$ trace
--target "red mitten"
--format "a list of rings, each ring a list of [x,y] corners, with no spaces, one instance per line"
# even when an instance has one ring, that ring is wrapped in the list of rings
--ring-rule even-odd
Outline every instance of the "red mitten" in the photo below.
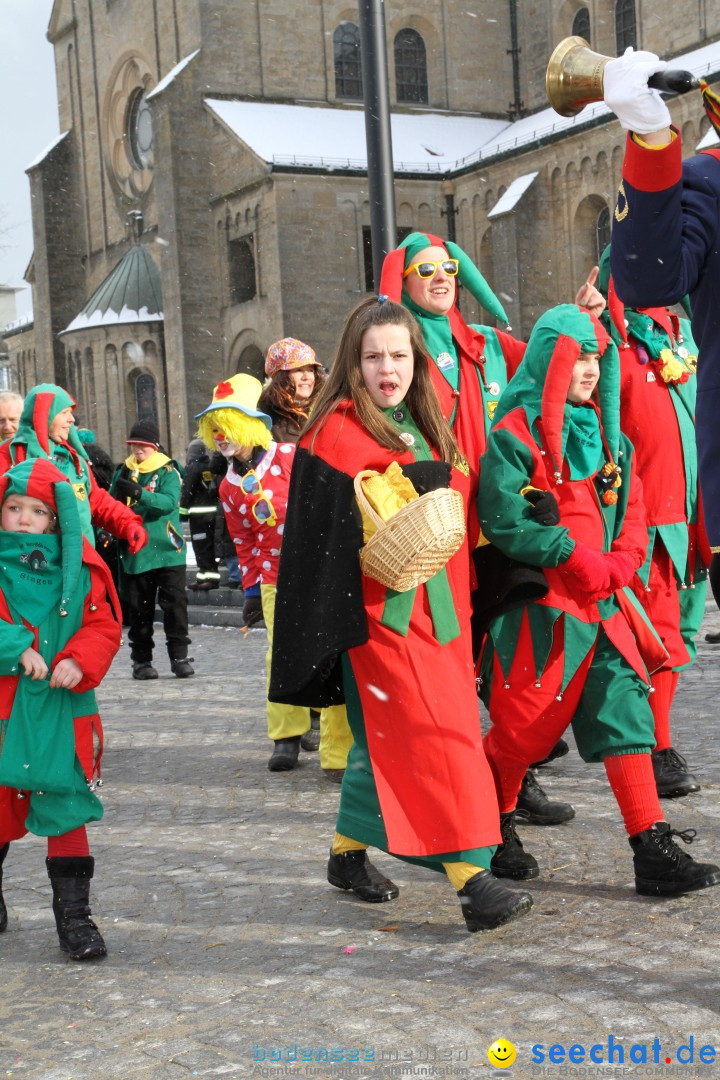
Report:
[[[635,572],[634,560],[627,552],[619,551],[612,551],[603,557],[611,564],[610,575],[610,583],[612,592],[629,584]]]
[[[126,537],[130,554],[135,555],[148,543],[148,535],[146,529],[141,525],[136,525],[131,527]]]
[[[630,582],[635,569],[632,557],[627,553],[620,551],[601,553],[578,541],[569,559],[559,566],[576,601],[583,606],[608,597],[617,589],[625,586]]]
[[[577,541],[574,550],[565,563],[559,566],[572,590],[576,590],[583,594],[607,593],[611,591],[610,584],[610,568],[603,553],[594,550],[581,542]]]

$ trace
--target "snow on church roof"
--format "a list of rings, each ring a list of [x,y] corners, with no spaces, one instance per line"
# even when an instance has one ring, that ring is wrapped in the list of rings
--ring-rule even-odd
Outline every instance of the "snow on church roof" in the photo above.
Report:
[[[96,326],[154,322],[163,320],[161,279],[159,271],[144,245],[136,244],[123,257],[95,291],[75,318],[61,334]]]
[[[360,108],[343,108],[250,102],[234,100],[206,99],[206,105],[221,123],[263,160],[275,164],[314,168],[367,170],[367,157],[364,111]],[[419,112],[410,114],[393,114],[391,118],[394,168],[399,173],[446,172],[467,149],[487,142],[508,126],[507,121],[465,116]]]
[[[512,122],[481,117],[420,111],[391,115],[394,170],[397,174],[426,172],[444,174],[472,166],[561,133],[613,117],[601,100],[588,106],[575,116],[563,118],[550,107]],[[271,164],[329,170],[367,170],[364,112],[361,107],[335,107],[266,103],[206,98],[205,105],[230,133],[243,142],[263,160]],[[720,70],[720,40],[669,60],[669,67],[689,69],[697,76],[712,76]]]

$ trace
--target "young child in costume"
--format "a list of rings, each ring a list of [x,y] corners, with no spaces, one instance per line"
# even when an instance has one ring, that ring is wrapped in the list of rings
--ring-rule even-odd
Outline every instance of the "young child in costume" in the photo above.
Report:
[[[53,384],[40,384],[32,389],[25,400],[17,432],[11,440],[0,444],[0,474],[4,473],[13,465],[35,457],[50,460],[71,483],[76,495],[83,532],[94,546],[93,525],[127,541],[129,550],[134,553],[139,551],[148,540],[140,517],[115,499],[97,482],[90,466],[88,453],[78,436],[73,413],[75,401],[63,388]]]
[[[431,386],[428,359],[416,322],[404,308],[384,298],[363,300],[348,318],[334,364],[299,445],[294,466],[278,586],[278,621],[275,634],[271,699],[296,703],[346,704],[354,740],[342,784],[340,808],[327,871],[329,883],[370,903],[394,899],[399,889],[369,862],[366,849],[371,843],[399,857],[446,874],[459,895],[468,930],[490,929],[528,911],[532,902],[528,894],[511,892],[487,871],[500,834],[496,795],[482,748],[470,636],[469,560],[466,542],[427,584],[396,594],[361,572],[359,556],[364,530],[354,493],[354,477],[366,468],[382,473],[397,465],[418,494],[450,486],[461,493],[467,507],[471,477]]]
[[[695,833],[676,833],[662,818],[650,755],[655,743],[653,716],[648,701],[651,671],[663,665],[667,655],[629,586],[647,556],[648,537],[632,445],[619,429],[619,358],[612,340],[594,315],[567,304],[550,310],[537,321],[522,364],[503,396],[482,462],[478,507],[482,532],[510,557],[542,567],[549,585],[544,597],[500,616],[490,624],[483,660],[484,694],[493,724],[483,743],[497,783],[501,814],[512,817],[519,788],[529,761],[541,760],[571,722],[579,752],[586,762],[602,761],[622,813],[633,851],[636,887],[640,894],[670,896],[720,883],[720,867],[696,863],[677,847],[673,836],[690,841]],[[538,865],[516,838],[499,848],[492,863],[495,875],[520,879],[538,876]],[[525,496],[534,491],[542,493],[532,507]]]
[[[684,759],[673,747],[670,728],[670,711],[681,672],[696,660],[696,639],[705,609],[707,573],[710,557],[700,507],[694,417],[695,413],[697,352],[689,323],[663,307],[640,309],[624,306],[617,296],[610,273],[610,246],[600,260],[599,286],[608,296],[608,307],[600,319],[619,348],[621,383],[621,428],[633,444],[637,472],[642,484],[649,538],[647,558],[633,580],[633,588],[669,654],[665,664],[651,675],[653,692],[649,699],[655,720],[655,745],[651,758],[660,797],[678,797],[700,790]]]
[[[264,619],[268,637],[267,665],[268,685],[270,681],[278,563],[285,526],[288,488],[295,450],[294,443],[276,443],[271,437],[271,417],[257,408],[262,386],[258,379],[246,374],[238,374],[215,386],[212,404],[197,417],[199,434],[209,448],[217,449],[228,459],[229,465],[219,490],[230,534],[236,544],[244,594],[243,614],[246,626],[252,626],[258,616]],[[309,708],[267,701],[268,735],[275,745],[267,766],[271,771],[288,772],[297,765],[302,738],[311,728]],[[322,727],[332,726],[324,740],[340,755],[343,764],[349,738],[341,729],[333,731],[338,714],[326,714],[321,719]],[[321,764],[327,765],[321,754]]]
[[[296,444],[316,398],[326,378],[325,373],[312,348],[299,340],[292,338],[284,338],[270,346],[266,355],[265,366],[266,381],[257,407],[271,417],[273,439],[280,443],[291,442]]]
[[[179,514],[179,503],[182,477],[181,466],[161,451],[158,426],[151,420],[141,420],[132,425],[127,442],[131,454],[116,471],[110,489],[113,496],[124,501],[143,517],[148,537],[147,545],[137,554],[124,544],[120,547],[121,585],[128,613],[133,678],[139,680],[158,679],[158,673],[152,664],[154,623],[156,600],[162,610],[167,649],[173,674],[179,678],[193,677],[194,670],[188,658],[189,638],[186,585],[186,554]]]
[[[75,494],[66,478],[48,461],[36,459],[15,466],[0,479],[0,788],[0,874],[11,843],[29,832],[47,838],[47,869],[53,889],[53,908],[61,947],[72,959],[83,960],[106,955],[104,940],[90,916],[89,890],[94,871],[85,825],[102,817],[103,807],[95,794],[103,734],[93,690],[105,675],[120,644],[119,606],[108,568],[82,533]],[[7,909],[0,893],[0,932],[7,929]]]

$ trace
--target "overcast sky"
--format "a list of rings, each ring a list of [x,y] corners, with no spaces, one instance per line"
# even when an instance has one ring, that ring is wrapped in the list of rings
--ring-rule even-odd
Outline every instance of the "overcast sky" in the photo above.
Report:
[[[45,37],[54,0],[0,0],[0,35],[5,92],[0,114],[0,210],[2,214],[0,242],[0,284],[25,285],[22,279],[32,253],[32,239],[29,182],[24,170],[59,134],[53,48]],[[26,313],[32,307],[31,290],[27,287],[18,297],[18,315]]]

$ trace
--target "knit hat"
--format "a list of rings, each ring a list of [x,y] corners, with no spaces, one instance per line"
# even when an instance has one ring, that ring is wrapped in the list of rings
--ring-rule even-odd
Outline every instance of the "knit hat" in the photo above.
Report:
[[[280,370],[292,370],[311,365],[321,367],[313,349],[298,339],[289,337],[273,343],[268,350],[265,362],[265,374],[271,377]]]
[[[96,442],[96,438],[95,434],[91,429],[83,428],[77,428],[77,434],[79,439],[83,446],[87,446]]]
[[[155,447],[157,450],[160,442],[160,435],[158,426],[152,419],[137,420],[131,427],[126,443],[136,443]]]
[[[461,283],[481,305],[497,319],[507,325],[509,320],[500,302],[472,260],[458,245],[451,241],[446,241],[432,234],[412,232],[402,242],[398,248],[388,253],[383,263],[380,286],[380,293],[399,303],[403,303],[403,275],[418,253],[428,247],[439,247],[444,249],[450,257],[459,260],[458,276]]]
[[[28,393],[23,407],[17,432],[12,440],[10,452],[13,463],[36,457],[51,458],[49,429],[52,422],[59,413],[66,408],[76,408],[76,402],[66,390],[56,384],[39,384]],[[72,425],[66,443],[78,456],[87,460],[87,454],[77,434],[77,429]]]
[[[0,505],[11,495],[21,495],[40,500],[52,509],[58,517],[61,539],[62,590],[59,615],[67,615],[67,607],[78,586],[83,556],[84,538],[74,490],[70,482],[51,461],[41,458],[32,458],[14,466],[0,478]]]

